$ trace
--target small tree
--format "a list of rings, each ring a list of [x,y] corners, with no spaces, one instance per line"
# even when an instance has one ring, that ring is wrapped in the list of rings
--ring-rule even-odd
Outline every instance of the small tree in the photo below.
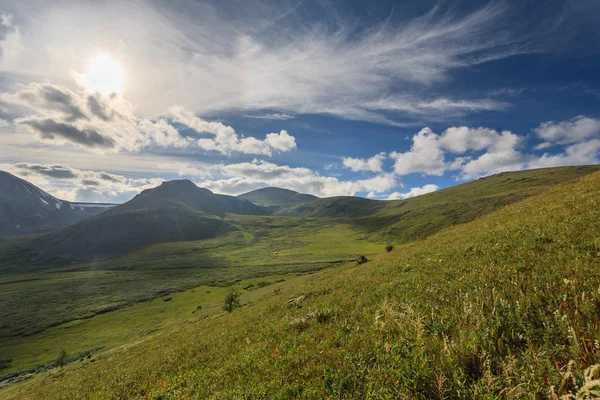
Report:
[[[386,251],[389,252],[391,252],[394,248],[394,246],[390,244],[389,243],[386,247]]]
[[[68,356],[66,351],[63,349],[59,354],[55,362],[55,365],[59,367],[64,367],[62,366],[66,365]]]
[[[366,263],[368,260],[366,256],[362,255],[357,259],[357,263],[360,264],[358,265]]]
[[[225,296],[223,309],[228,312],[231,313],[234,309],[239,307],[241,306],[240,299],[241,293],[237,292],[232,289],[229,293]]]

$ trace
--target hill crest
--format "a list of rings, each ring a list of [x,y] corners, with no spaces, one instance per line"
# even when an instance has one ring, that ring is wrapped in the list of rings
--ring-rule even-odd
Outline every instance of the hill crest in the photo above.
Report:
[[[265,187],[236,196],[239,198],[245,199],[254,203],[266,206],[279,207],[284,207],[296,205],[313,201],[318,199],[318,197],[313,195],[300,193],[289,189],[274,187]]]

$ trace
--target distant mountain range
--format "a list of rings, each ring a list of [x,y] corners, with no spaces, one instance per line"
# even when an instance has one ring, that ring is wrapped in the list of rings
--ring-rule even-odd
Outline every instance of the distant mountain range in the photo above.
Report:
[[[145,190],[128,202],[79,223],[43,236],[32,242],[37,252],[44,257],[60,257],[80,259],[104,259],[152,244],[161,242],[199,240],[218,236],[238,228],[222,219],[226,214],[267,215],[271,213],[270,209],[237,197],[215,194],[204,188],[200,188],[188,180],[175,180],[166,182],[155,188]]]
[[[470,221],[483,214],[536,194],[556,184],[570,181],[597,170],[600,166],[581,166],[503,173],[406,200],[381,201],[349,196],[323,198],[274,187],[264,188],[237,196],[220,195],[199,187],[189,180],[168,181],[155,188],[145,190],[126,203],[120,205],[108,204],[73,203],[57,199],[32,184],[5,172],[0,172],[0,236],[14,236],[46,233],[23,242],[22,255],[30,262],[43,262],[48,259],[93,260],[107,259],[158,243],[206,239],[242,229],[236,218],[224,218],[229,215],[310,217],[308,218],[336,218],[381,241],[407,242],[437,231],[447,226]]]
[[[0,171],[0,236],[17,236],[44,233],[52,231],[78,222],[105,211],[115,206],[114,204],[76,203],[58,199],[30,183],[7,172]]]

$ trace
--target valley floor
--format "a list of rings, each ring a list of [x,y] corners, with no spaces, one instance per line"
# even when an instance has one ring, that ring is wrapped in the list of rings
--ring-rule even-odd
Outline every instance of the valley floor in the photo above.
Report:
[[[0,380],[19,372],[23,375],[48,368],[63,350],[77,361],[83,355],[105,351],[136,341],[167,326],[181,325],[200,304],[204,308],[193,317],[203,316],[221,310],[223,296],[231,289],[292,277],[355,260],[361,254],[371,255],[385,251],[385,245],[366,240],[349,226],[324,220],[302,221],[298,218],[235,216],[236,222],[245,229],[216,239],[191,242],[176,242],[156,245],[116,259],[101,262],[59,265],[48,270],[0,275],[0,334],[0,360],[5,360],[0,372]]]

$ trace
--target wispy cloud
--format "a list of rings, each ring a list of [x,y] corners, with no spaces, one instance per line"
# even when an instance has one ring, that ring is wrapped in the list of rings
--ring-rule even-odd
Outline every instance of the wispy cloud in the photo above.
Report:
[[[293,116],[288,114],[282,113],[269,113],[271,114],[251,115],[246,115],[246,117],[256,119],[277,120],[287,120],[292,119],[295,117]]]
[[[405,126],[417,118],[446,116],[505,109],[509,104],[489,99],[455,98],[435,94],[435,84],[447,80],[453,70],[459,69],[533,50],[528,37],[507,33],[507,7],[494,2],[461,16],[453,15],[451,11],[438,6],[419,17],[405,20],[387,20],[366,29],[354,25],[340,17],[335,22],[305,18],[297,3],[268,8],[258,1],[247,1],[237,10],[228,9],[228,13],[208,4],[184,4],[174,7],[146,3],[113,1],[109,6],[99,3],[40,4],[40,9],[31,15],[21,16],[24,46],[29,50],[12,63],[11,72],[35,74],[54,78],[70,69],[82,70],[85,66],[80,57],[109,48],[129,72],[124,93],[142,115],[159,115],[176,103],[205,117],[218,112],[272,110],[253,118],[286,119],[293,115],[306,113],[331,114],[342,118]],[[401,115],[391,117],[388,111],[400,111]]]

